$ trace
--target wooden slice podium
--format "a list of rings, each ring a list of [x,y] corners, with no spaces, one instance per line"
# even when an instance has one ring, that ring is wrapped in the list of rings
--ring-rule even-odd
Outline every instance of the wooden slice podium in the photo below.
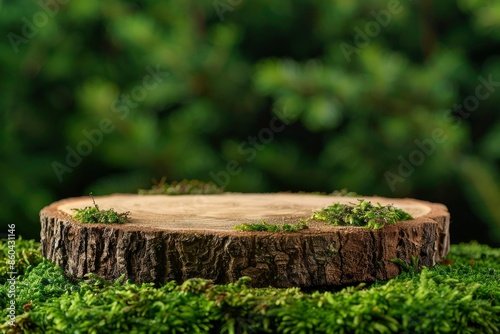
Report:
[[[119,212],[130,211],[130,222],[125,224],[81,224],[74,219],[72,208],[82,208],[93,205],[90,197],[70,198],[53,203],[41,210],[41,248],[43,256],[56,263],[70,276],[80,278],[91,272],[111,281],[123,275],[137,283],[148,282],[162,283],[172,280],[180,282],[195,277],[210,279],[219,284],[233,282],[244,275],[252,278],[252,286],[297,287],[329,286],[392,279],[400,273],[400,267],[391,261],[398,258],[409,263],[415,257],[421,265],[432,266],[445,257],[449,249],[449,213],[444,205],[411,199],[393,199],[377,197],[337,197],[326,195],[283,193],[253,194],[226,193],[215,195],[181,195],[177,196],[118,194],[94,198],[101,210],[112,208]],[[234,230],[234,226],[264,220],[269,224],[296,223],[324,207],[336,203],[358,203],[357,198],[384,205],[391,204],[410,213],[415,218],[376,230],[359,227],[336,227],[318,222],[310,222],[309,228],[296,232],[243,232]]]

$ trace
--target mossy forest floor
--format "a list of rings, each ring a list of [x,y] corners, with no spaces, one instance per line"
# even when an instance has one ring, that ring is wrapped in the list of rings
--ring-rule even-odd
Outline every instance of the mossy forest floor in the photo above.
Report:
[[[111,283],[91,275],[85,281],[75,282],[68,281],[60,268],[42,258],[36,241],[17,239],[15,245],[17,278],[14,298],[10,289],[7,240],[0,241],[0,304],[4,320],[0,328],[7,333],[309,333],[500,333],[500,250],[475,243],[452,245],[449,255],[443,264],[416,272],[413,265],[405,265],[402,275],[389,281],[343,288],[337,291],[303,291],[299,289],[249,288],[245,277],[235,284],[213,285],[207,280],[195,279],[179,284],[172,282],[160,287],[149,284],[138,285],[119,281]],[[15,299],[15,327],[8,323],[9,307]]]

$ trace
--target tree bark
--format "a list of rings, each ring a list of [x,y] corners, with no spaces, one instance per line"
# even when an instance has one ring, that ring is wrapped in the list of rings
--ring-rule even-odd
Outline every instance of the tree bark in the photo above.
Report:
[[[360,227],[335,227],[312,221],[307,229],[296,232],[280,233],[235,231],[234,226],[244,223],[257,222],[264,218],[268,223],[295,223],[310,216],[312,212],[335,202],[346,203],[357,203],[357,198],[339,197],[324,195],[281,193],[271,194],[245,194],[228,193],[220,195],[183,195],[179,196],[118,194],[94,198],[100,209],[114,208],[118,212],[131,211],[130,222],[125,224],[81,224],[74,219],[72,209],[93,205],[89,197],[72,198],[56,202],[41,210],[41,248],[43,256],[59,265],[69,276],[81,278],[89,272],[111,280],[123,275],[136,283],[149,282],[162,283],[172,280],[180,282],[195,277],[210,279],[219,284],[233,282],[242,276],[252,277],[252,286],[296,287],[311,287],[339,285],[394,278],[400,271],[399,266],[390,260],[398,258],[410,263],[412,258],[418,258],[420,265],[433,266],[447,254],[449,247],[449,213],[444,205],[409,199],[392,199],[377,197],[358,197],[375,203],[392,204],[412,214],[415,219],[388,226],[378,230],[371,230]]]

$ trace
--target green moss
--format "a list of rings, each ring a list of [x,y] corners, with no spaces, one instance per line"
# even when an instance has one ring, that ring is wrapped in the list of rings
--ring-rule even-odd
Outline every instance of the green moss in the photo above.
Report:
[[[100,210],[93,197],[91,192],[90,195],[94,204],[94,207],[86,207],[82,209],[71,209],[77,213],[74,216],[74,218],[82,223],[88,223],[115,224],[113,223],[122,224],[127,223],[128,221],[129,212],[121,213],[116,212],[114,209]]]
[[[138,193],[142,195],[174,195],[197,194],[219,194],[224,192],[224,189],[219,187],[214,184],[210,182],[204,182],[196,180],[183,180],[179,182],[175,181],[171,183],[166,183],[166,178],[162,178],[161,182],[156,182],[151,189],[139,189]]]
[[[110,224],[114,223],[123,224],[129,221],[128,220],[129,212],[121,213],[117,213],[114,209],[104,210],[99,210],[94,207],[86,207],[83,209],[71,209],[76,211],[74,218],[83,223],[95,223]]]
[[[139,285],[119,280],[113,284],[93,275],[76,285],[67,282],[60,268],[45,260],[20,278],[18,303],[28,307],[18,309],[16,332],[33,333],[154,333],[158,332],[173,333],[434,333],[497,333],[500,329],[500,250],[476,243],[453,245],[445,263],[432,268],[423,268],[420,273],[405,272],[394,279],[369,285],[363,284],[338,290],[305,293],[299,289],[253,288],[248,286],[249,278],[244,277],[232,284],[218,285],[203,279],[190,279],[181,284],[170,282],[160,287],[147,284]],[[2,308],[6,305],[5,295],[0,292],[0,300]],[[15,331],[6,322],[1,328],[5,331]],[[28,252],[37,250],[33,247]]]
[[[445,262],[451,265],[462,265],[466,266],[469,265],[475,268],[479,268],[483,269],[488,268],[494,268],[500,271],[500,248],[492,248],[486,245],[483,245],[476,242],[469,243],[465,243],[457,245],[453,245],[450,249],[449,253]]]
[[[54,297],[58,297],[67,292],[75,291],[79,289],[78,285],[68,282],[64,276],[62,269],[44,258],[36,267],[29,266],[25,274],[20,276],[16,283],[15,297],[16,303],[16,314],[22,314],[27,307],[31,307],[37,305]],[[8,292],[9,284],[0,285],[0,304],[3,314],[7,314],[7,307],[9,303]]]
[[[259,223],[245,223],[240,225],[234,226],[235,230],[256,232],[254,231],[277,232],[296,232],[300,230],[309,228],[307,222],[303,220],[296,224],[268,224],[264,219]]]
[[[18,275],[23,275],[28,268],[38,265],[43,260],[39,249],[41,245],[33,240],[23,240],[21,236],[17,239],[13,240],[0,239],[0,284],[4,284],[7,278],[10,278],[10,272],[14,272]],[[13,256],[8,252],[13,249],[14,251]],[[13,268],[10,267],[12,263]]]
[[[411,259],[411,263],[408,263],[401,259],[397,258],[391,260],[391,262],[398,264],[403,272],[409,273],[412,276],[419,271],[419,258],[417,257],[413,257],[412,255]]]
[[[379,203],[375,206],[370,202],[360,199],[358,204],[354,205],[350,205],[335,203],[314,213],[308,220],[320,220],[335,226],[360,226],[373,229],[378,229],[390,224],[394,224],[400,221],[412,219],[411,215],[400,209],[398,209],[390,205],[383,206]]]

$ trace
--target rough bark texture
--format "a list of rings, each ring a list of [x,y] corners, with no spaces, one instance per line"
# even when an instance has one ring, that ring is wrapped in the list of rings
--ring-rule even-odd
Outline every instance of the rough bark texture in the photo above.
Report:
[[[131,223],[123,225],[81,224],[72,219],[70,208],[79,208],[92,204],[89,198],[76,198],[56,202],[41,211],[41,246],[43,255],[63,268],[68,275],[80,278],[87,273],[95,273],[107,279],[115,279],[123,275],[137,283],[150,282],[163,283],[170,280],[183,281],[189,278],[202,277],[221,284],[235,281],[242,276],[252,277],[252,286],[301,287],[339,285],[365,281],[384,280],[398,276],[400,268],[390,260],[398,258],[410,263],[412,257],[419,258],[419,265],[432,266],[447,254],[449,247],[449,215],[444,205],[406,199],[363,198],[384,204],[391,203],[414,214],[415,220],[402,222],[377,230],[354,227],[334,227],[312,223],[308,229],[293,233],[243,232],[234,231],[232,226],[246,222],[257,221],[256,217],[264,218],[269,222],[295,222],[334,202],[357,202],[352,198],[298,194],[225,194],[205,196],[162,196],[115,195],[95,198],[101,209],[112,207],[119,211],[131,211]],[[187,200],[192,205],[184,206]]]

